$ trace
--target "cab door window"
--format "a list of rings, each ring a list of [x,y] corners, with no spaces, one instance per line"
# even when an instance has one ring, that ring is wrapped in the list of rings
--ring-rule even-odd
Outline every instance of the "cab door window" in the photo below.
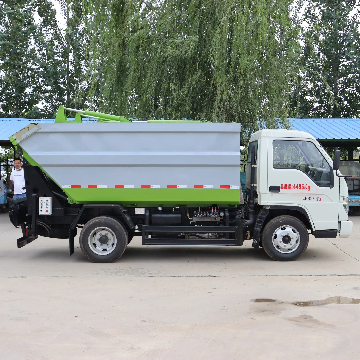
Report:
[[[316,184],[321,187],[330,187],[330,177],[331,167],[319,150],[312,142],[296,140],[273,140],[273,169],[296,169],[304,173]]]

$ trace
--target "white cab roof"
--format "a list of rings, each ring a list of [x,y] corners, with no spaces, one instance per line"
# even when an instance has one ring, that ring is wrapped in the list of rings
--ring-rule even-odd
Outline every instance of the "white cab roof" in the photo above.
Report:
[[[295,130],[279,129],[264,129],[254,133],[251,137],[250,142],[253,141],[257,140],[261,137],[280,138],[295,138],[308,139],[315,140],[315,138],[307,132]]]

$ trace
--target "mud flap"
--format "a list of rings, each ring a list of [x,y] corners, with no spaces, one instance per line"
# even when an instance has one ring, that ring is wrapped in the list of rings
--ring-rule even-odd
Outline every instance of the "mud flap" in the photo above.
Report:
[[[74,239],[77,234],[77,228],[70,228],[69,235],[69,255],[71,256],[74,252]]]
[[[28,244],[37,239],[38,236],[36,235],[31,235],[29,236],[25,236],[18,239],[17,240],[17,247],[19,248],[23,247]]]

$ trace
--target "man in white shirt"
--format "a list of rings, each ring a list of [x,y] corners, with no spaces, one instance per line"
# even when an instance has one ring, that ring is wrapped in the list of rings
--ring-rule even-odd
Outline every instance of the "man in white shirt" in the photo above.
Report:
[[[10,180],[14,187],[14,195],[13,200],[15,200],[26,197],[25,179],[24,175],[24,171],[22,167],[22,163],[20,158],[15,158],[14,162],[14,166],[15,168],[12,172],[10,178]]]

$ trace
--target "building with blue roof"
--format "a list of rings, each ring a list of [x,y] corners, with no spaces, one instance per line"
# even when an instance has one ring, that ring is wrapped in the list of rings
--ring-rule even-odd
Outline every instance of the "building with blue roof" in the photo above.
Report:
[[[360,119],[334,119],[330,118],[320,119],[303,119],[291,118],[289,120],[291,129],[304,131],[309,133],[315,137],[324,147],[345,148],[348,152],[348,160],[353,160],[353,151],[360,146]]]
[[[0,118],[0,146],[7,146],[11,145],[9,138],[14,134],[19,131],[23,128],[30,123],[50,123],[55,122],[55,119],[35,119],[13,118]]]

